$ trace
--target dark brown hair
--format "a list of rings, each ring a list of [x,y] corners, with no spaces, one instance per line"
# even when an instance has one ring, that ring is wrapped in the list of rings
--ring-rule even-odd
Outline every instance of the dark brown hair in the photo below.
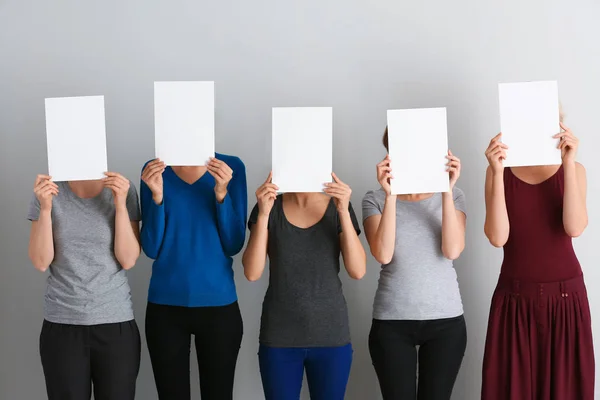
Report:
[[[382,139],[383,146],[384,146],[389,153],[388,141],[388,127],[386,126]]]

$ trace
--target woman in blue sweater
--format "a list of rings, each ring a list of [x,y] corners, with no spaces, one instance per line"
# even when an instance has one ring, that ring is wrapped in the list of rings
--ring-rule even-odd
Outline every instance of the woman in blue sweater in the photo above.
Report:
[[[243,330],[232,268],[232,257],[242,249],[245,239],[245,224],[247,216],[247,194],[245,168],[241,160],[236,157],[217,154],[206,166],[167,167],[161,160],[150,161],[144,168],[141,179],[142,230],[141,239],[144,252],[154,260],[148,298],[146,317],[146,337],[158,393],[161,400],[190,400],[190,337],[194,334],[199,370],[202,400],[223,400],[232,399],[234,376]]]

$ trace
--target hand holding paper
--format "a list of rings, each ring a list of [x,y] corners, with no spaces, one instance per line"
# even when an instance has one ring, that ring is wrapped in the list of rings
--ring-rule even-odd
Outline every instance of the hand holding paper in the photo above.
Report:
[[[34,193],[36,197],[40,203],[40,209],[49,211],[52,207],[52,200],[54,196],[58,195],[59,191],[58,187],[55,183],[51,181],[51,177],[47,175],[37,175],[34,186]]]
[[[485,152],[485,155],[492,170],[493,174],[499,174],[503,172],[504,168],[504,160],[506,159],[508,146],[501,141],[502,133],[499,133],[491,140],[489,145]]]
[[[212,175],[215,180],[215,187],[214,189],[217,201],[222,204],[227,193],[227,187],[233,176],[233,170],[223,161],[217,159],[212,156],[207,166],[207,171]]]
[[[255,193],[257,200],[259,212],[260,215],[267,216],[270,214],[272,208],[277,197],[277,191],[280,189],[272,183],[272,178],[273,174],[271,171],[266,181],[259,187]]]
[[[561,156],[563,164],[570,162],[574,162],[578,148],[579,144],[579,139],[573,135],[572,131],[561,122],[560,125],[563,131],[555,135],[554,134],[554,138],[561,140],[560,141],[557,147],[561,150]]]
[[[338,213],[344,212],[348,212],[350,200],[352,192],[350,186],[340,180],[334,172],[332,175],[334,182],[325,183],[324,185],[325,187],[324,192],[334,198],[334,202],[335,202]]]
[[[118,173],[112,172],[106,172],[104,180],[104,187],[105,187],[111,190],[113,195],[115,206],[120,206],[125,207],[130,186],[129,180]]]
[[[163,197],[163,174],[166,168],[166,164],[159,159],[155,159],[147,164],[142,173],[141,179],[149,188],[151,190],[154,202],[159,205],[162,203]]]
[[[459,158],[453,155],[449,149],[447,158],[448,160],[447,167],[450,177],[450,190],[452,190],[460,176],[461,170],[461,162]]]
[[[387,196],[392,195],[391,188],[391,181],[393,177],[391,165],[391,160],[389,154],[384,158],[384,160],[377,164],[377,178],[382,188],[385,192]]]

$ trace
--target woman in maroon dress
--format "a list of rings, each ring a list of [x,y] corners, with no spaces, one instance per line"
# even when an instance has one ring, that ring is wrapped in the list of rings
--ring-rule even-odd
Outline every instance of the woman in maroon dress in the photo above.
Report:
[[[593,400],[595,366],[589,305],[581,268],[572,246],[572,238],[581,235],[588,223],[586,204],[586,175],[584,167],[575,161],[578,139],[561,123],[562,132],[556,135],[562,155],[562,165],[509,168],[504,168],[503,162],[507,154],[507,146],[500,141],[501,133],[492,139],[485,153],[490,165],[487,170],[485,191],[486,209],[485,232],[492,245],[504,248],[504,258],[498,284],[492,300],[484,358],[482,400]]]

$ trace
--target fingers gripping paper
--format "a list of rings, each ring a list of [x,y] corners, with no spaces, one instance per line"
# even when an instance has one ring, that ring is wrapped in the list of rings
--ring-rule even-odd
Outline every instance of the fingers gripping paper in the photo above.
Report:
[[[387,115],[388,123],[388,142],[393,178],[391,182],[392,194],[400,194],[449,192],[449,176],[446,170],[448,146],[446,112],[446,108],[429,108],[423,109],[389,110]]]
[[[55,181],[69,181],[102,179],[107,169],[107,158],[104,101],[104,96],[88,96],[84,97],[45,98],[45,108],[47,143],[49,176]]]
[[[273,108],[272,115],[272,161],[273,181],[279,188],[280,192],[322,192],[324,183],[331,182],[332,164],[332,107],[306,107],[304,108]]]
[[[205,165],[215,153],[214,134],[215,136],[214,82],[154,82],[155,106],[155,146],[156,156],[168,165],[181,166],[192,166]]]
[[[561,153],[557,148],[558,140],[551,137],[560,132],[558,90],[556,81],[540,81],[538,82],[512,83],[499,84],[499,99],[502,142],[508,146],[507,155],[504,165],[511,166],[555,165],[561,163]]]

